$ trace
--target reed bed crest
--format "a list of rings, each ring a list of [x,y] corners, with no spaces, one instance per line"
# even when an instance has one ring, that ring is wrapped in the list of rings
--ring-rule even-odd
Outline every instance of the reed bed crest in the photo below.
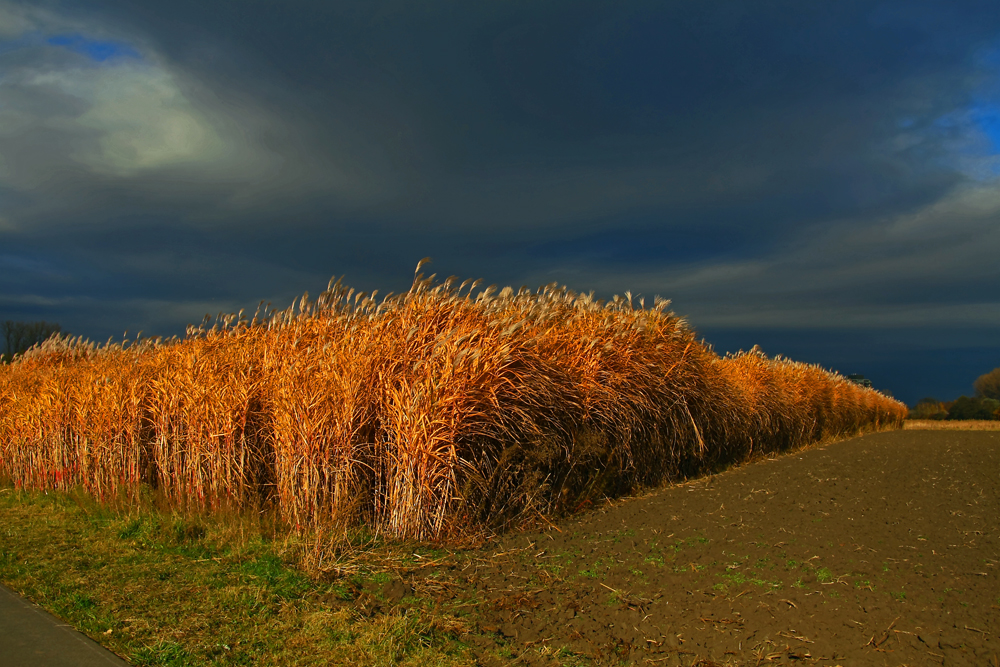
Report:
[[[96,346],[80,339],[53,337],[0,370],[0,473],[29,489],[83,487],[99,498],[154,486],[177,505],[254,507],[272,503],[295,531],[362,523],[392,536],[426,539],[481,530],[499,530],[533,514],[555,515],[580,509],[591,501],[758,455],[864,431],[901,427],[907,409],[902,404],[819,367],[766,356],[758,349],[719,358],[660,298],[650,307],[628,295],[603,302],[552,283],[533,292],[422,276],[419,265],[410,291],[378,300],[335,281],[313,302],[305,295],[285,311],[220,316],[213,327],[190,327],[186,338]]]

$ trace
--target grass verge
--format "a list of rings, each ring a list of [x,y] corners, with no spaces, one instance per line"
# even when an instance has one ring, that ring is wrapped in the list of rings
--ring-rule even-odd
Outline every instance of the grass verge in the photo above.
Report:
[[[334,555],[334,562],[324,564],[326,576],[307,577],[300,568],[317,546],[294,542],[265,519],[237,515],[185,516],[159,509],[150,501],[127,509],[99,506],[84,493],[24,492],[0,485],[0,582],[40,605],[137,666],[170,665],[467,665],[475,662],[461,636],[474,628],[467,601],[435,602],[426,583],[411,587],[412,573],[429,564],[462,566],[462,552],[362,537]]]

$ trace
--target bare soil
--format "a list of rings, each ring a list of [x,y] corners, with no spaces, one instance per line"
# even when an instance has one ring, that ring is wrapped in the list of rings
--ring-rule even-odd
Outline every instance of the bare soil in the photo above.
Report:
[[[449,585],[437,588],[442,600],[471,597],[478,608],[478,630],[462,638],[475,646],[481,665],[515,660],[522,664],[793,665],[1000,665],[1000,537],[996,523],[1000,506],[1000,432],[907,430],[875,434],[775,457],[615,503],[543,530],[507,536],[460,571],[444,572]]]

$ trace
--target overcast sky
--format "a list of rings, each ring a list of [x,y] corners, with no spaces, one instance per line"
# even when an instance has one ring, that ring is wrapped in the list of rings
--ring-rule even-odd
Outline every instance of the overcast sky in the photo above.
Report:
[[[432,256],[431,271],[503,285],[536,287],[554,281],[605,298],[625,291],[663,298],[721,353],[751,347],[871,378],[876,386],[911,404],[925,395],[954,399],[1000,360],[1000,6],[991,1],[806,2],[676,1],[313,1],[97,0],[0,2],[0,320],[48,320],[89,338],[178,334],[208,313],[254,308],[261,299],[283,308],[306,289],[315,296],[334,274],[361,290],[404,291],[420,258]]]

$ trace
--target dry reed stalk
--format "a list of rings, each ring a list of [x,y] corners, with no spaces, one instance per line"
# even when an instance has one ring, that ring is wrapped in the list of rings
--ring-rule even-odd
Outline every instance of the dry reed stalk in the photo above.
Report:
[[[388,340],[388,354],[382,367],[382,376],[393,380],[380,386],[380,413],[385,434],[382,440],[383,471],[377,491],[376,508],[379,523],[391,533],[421,538],[441,533],[456,501],[459,467],[468,463],[459,450],[473,438],[484,434],[501,406],[503,390],[514,382],[507,371],[512,361],[512,343],[501,329],[468,300],[449,293],[447,288],[425,293],[415,290],[393,315]]]
[[[144,412],[148,385],[145,376],[148,370],[142,352],[110,348],[94,355],[92,359],[80,363],[73,369],[72,378],[63,379],[64,386],[71,387],[69,402],[70,410],[63,435],[63,447],[69,460],[73,462],[74,475],[71,483],[81,485],[98,498],[136,492],[148,476],[148,436]]]
[[[264,371],[257,347],[259,333],[242,328],[217,331],[157,350],[148,409],[152,430],[151,454],[157,470],[156,484],[163,493],[181,505],[212,506],[221,503],[243,507],[254,502],[267,490],[260,488],[273,476],[267,461],[268,448],[267,415],[264,410]]]
[[[282,511],[297,528],[352,520],[355,514],[370,517],[372,501],[370,495],[376,428],[378,339],[373,339],[371,330],[355,326],[346,328],[336,321],[316,321],[294,325],[277,333],[268,364],[269,408],[272,414],[273,439],[278,500]]]

